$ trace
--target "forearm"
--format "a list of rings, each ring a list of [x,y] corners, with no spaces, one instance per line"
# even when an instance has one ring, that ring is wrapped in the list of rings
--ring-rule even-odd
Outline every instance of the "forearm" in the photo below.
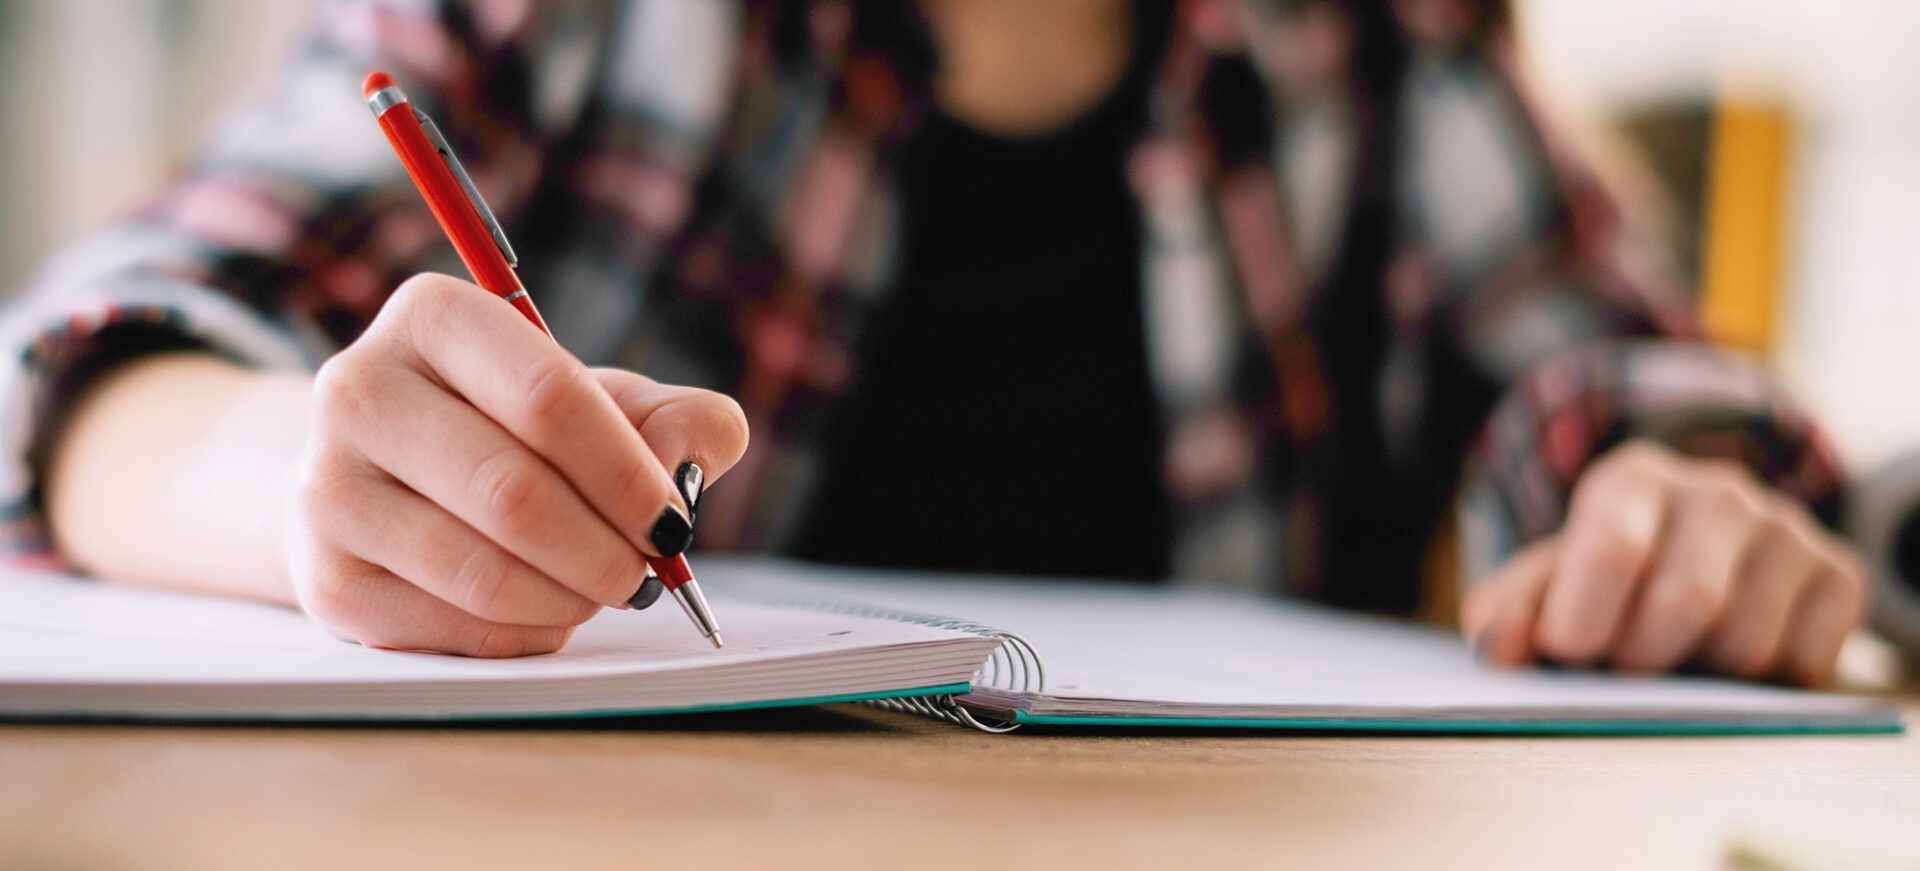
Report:
[[[107,580],[233,595],[289,604],[294,602],[287,565],[285,521],[293,478],[306,436],[312,381],[305,373],[255,371],[203,354],[167,354],[139,360],[115,369],[88,390],[70,414],[50,453],[44,481],[48,514],[59,550],[74,565]]]

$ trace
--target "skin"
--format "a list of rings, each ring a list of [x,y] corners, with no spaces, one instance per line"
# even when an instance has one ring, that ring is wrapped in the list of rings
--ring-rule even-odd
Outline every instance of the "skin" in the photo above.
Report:
[[[685,512],[667,471],[691,459],[716,480],[744,453],[748,428],[736,403],[720,394],[659,384],[629,371],[587,368],[482,289],[448,276],[422,275],[398,288],[369,330],[312,376],[254,372],[202,355],[147,357],[109,373],[78,402],[54,445],[45,482],[57,545],[77,566],[109,579],[297,604],[338,635],[371,645],[493,657],[549,652],[564,645],[572,628],[638,589],[652,524],[670,507]],[[1515,665],[1541,659],[1651,671],[1693,662],[1731,675],[1828,683],[1841,640],[1860,620],[1863,580],[1857,561],[1797,506],[1736,468],[1635,443],[1604,456],[1579,482],[1566,526],[1475,586],[1462,607],[1462,629],[1494,662]],[[1014,137],[1046,131],[1083,113],[1113,87],[1125,69],[1131,30],[1125,0],[925,0],[923,7],[943,51],[935,93],[948,111],[982,129]]]
[[[1009,137],[1028,136],[1047,132],[1086,112],[1117,85],[1130,60],[1131,16],[1127,3],[1110,0],[921,0],[921,10],[940,48],[941,66],[933,85],[935,96],[946,111],[980,129]]]
[[[622,607],[644,579],[644,555],[659,555],[648,535],[664,511],[687,511],[668,471],[691,459],[716,479],[735,463],[747,445],[746,419],[732,399],[708,391],[662,385],[626,370],[590,369],[481,287],[429,273],[400,286],[364,335],[311,376],[253,372],[201,355],[173,355],[131,364],[96,386],[75,410],[48,472],[49,510],[61,550],[83,568],[120,581],[247,596],[297,605],[338,635],[372,646],[498,657],[550,652],[564,646],[573,628],[607,607]]]
[[[1461,608],[1461,628],[1490,661],[1514,667],[1540,659],[1580,666],[1604,663],[1629,672],[1658,672],[1689,664],[1714,673],[1819,686],[1831,685],[1841,644],[1862,618],[1865,585],[1862,565],[1846,546],[1824,531],[1802,505],[1757,482],[1745,468],[1729,462],[1688,458],[1652,442],[1632,442],[1603,455],[1577,482],[1563,529],[1530,545],[1467,594]]]

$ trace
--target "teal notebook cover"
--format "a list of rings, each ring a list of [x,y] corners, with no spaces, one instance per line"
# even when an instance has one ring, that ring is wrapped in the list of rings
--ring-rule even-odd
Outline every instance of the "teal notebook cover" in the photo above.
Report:
[[[1717,720],[1705,712],[1691,719],[1571,719],[1550,721],[1302,718],[1237,718],[1037,716],[1015,711],[1014,720],[1022,725],[1183,728],[1221,728],[1321,732],[1523,735],[1618,736],[1740,736],[1851,734],[1902,734],[1905,728],[1898,712],[1888,708],[1882,712],[1829,721],[1736,722]]]

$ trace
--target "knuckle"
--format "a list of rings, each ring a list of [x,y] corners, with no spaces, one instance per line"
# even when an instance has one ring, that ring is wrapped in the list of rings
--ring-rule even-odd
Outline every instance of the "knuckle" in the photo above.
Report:
[[[717,445],[724,451],[743,450],[748,436],[748,423],[744,412],[736,400],[723,394],[707,391],[697,391],[661,407],[654,414],[654,418],[680,431],[697,435],[699,447],[712,452]]]
[[[1710,619],[1719,606],[1718,587],[1701,574],[1688,573],[1670,577],[1652,585],[1645,593],[1644,607],[1649,614],[1657,615],[1665,620],[1690,625],[1704,623]]]
[[[1645,439],[1634,439],[1623,443],[1605,454],[1594,465],[1594,471],[1609,478],[1623,478],[1631,480],[1642,480],[1660,475],[1672,464],[1672,458],[1669,449],[1658,443]]]
[[[578,406],[597,386],[590,383],[590,374],[582,365],[563,356],[547,356],[532,364],[523,372],[519,392],[521,411],[527,425],[543,430],[564,428],[564,423]]]
[[[1835,568],[1821,572],[1819,576],[1838,599],[1844,612],[1849,615],[1849,622],[1857,623],[1864,612],[1866,603],[1866,586],[1864,576],[1859,573],[1841,568]]]
[[[1850,548],[1836,543],[1829,547],[1827,557],[1829,564],[1827,574],[1832,575],[1836,584],[1856,595],[1863,595],[1866,585],[1866,570],[1859,558]]]
[[[514,656],[520,648],[518,633],[513,627],[489,622],[480,624],[471,646],[467,652],[474,656],[484,658],[502,658]]]
[[[1641,463],[1632,463],[1616,460],[1609,466],[1596,465],[1577,481],[1572,498],[1574,513],[1609,517],[1622,503],[1642,501],[1661,492],[1669,483],[1667,477],[1657,470]]]
[[[499,555],[486,548],[474,548],[468,552],[449,580],[456,604],[469,613],[490,620],[512,620],[515,616],[510,599],[513,580],[509,567]]]
[[[1763,541],[1794,545],[1804,550],[1810,545],[1799,506],[1787,498],[1771,494],[1762,494],[1754,531]]]
[[[469,641],[461,645],[457,652],[480,658],[508,658],[554,652],[564,645],[569,633],[562,630],[552,630],[487,622],[477,622]]]
[[[369,329],[370,336],[392,336],[392,340],[418,348],[425,347],[422,330],[432,330],[448,322],[460,306],[473,302],[465,282],[443,274],[427,272],[413,275],[396,288]]]
[[[518,448],[507,448],[481,462],[473,471],[471,479],[471,492],[482,508],[489,526],[507,535],[513,535],[531,530],[538,521],[544,502],[543,483],[537,461]]]
[[[335,355],[322,364],[316,373],[313,390],[313,406],[317,419],[325,426],[354,423],[371,417],[378,407],[381,395],[376,378],[369,365],[361,359],[362,355],[350,350]]]
[[[1768,509],[1761,496],[1758,484],[1743,468],[1726,460],[1705,461],[1689,486],[1690,496],[1709,510],[1728,516],[1743,514],[1757,517],[1766,514]]]
[[[329,527],[334,519],[346,516],[360,508],[358,496],[359,480],[339,463],[322,456],[307,464],[295,484],[295,505],[300,517],[311,526],[322,528]]]
[[[1579,566],[1585,570],[1582,574],[1608,584],[1629,584],[1640,567],[1648,543],[1637,538],[1616,522],[1595,522],[1584,530],[1586,545],[1581,552]]]
[[[750,437],[748,420],[742,408],[736,400],[728,396],[716,393],[711,395],[712,399],[701,406],[703,419],[701,432],[705,433],[713,445],[721,447],[730,455],[729,459],[737,458],[745,449]]]
[[[430,317],[445,310],[453,296],[457,280],[439,273],[423,272],[409,277],[397,287],[382,310],[383,315],[390,313],[395,317],[410,319],[418,317]]]
[[[475,622],[466,640],[456,645],[453,651],[488,660],[498,660],[507,656],[512,656],[515,649],[515,631],[509,625],[493,624],[489,622]]]
[[[335,565],[324,562],[315,566],[302,597],[302,605],[308,614],[338,633],[352,636],[366,615],[365,598],[356,579]]]
[[[1688,459],[1689,463],[1699,476],[1724,486],[1741,485],[1752,485],[1753,479],[1747,465],[1724,457],[1695,457]]]
[[[573,628],[546,628],[533,631],[523,644],[522,655],[538,655],[556,652],[566,645],[573,635]]]
[[[568,627],[574,627],[583,624],[601,612],[604,606],[592,601],[582,601],[575,606],[574,612],[561,620],[561,626]]]
[[[614,505],[637,507],[642,524],[650,524],[670,498],[671,482],[646,462],[635,461],[624,464],[620,479],[614,490]]]
[[[1863,601],[1865,597],[1867,572],[1859,557],[1847,546],[1835,541],[1816,528],[1809,544],[1815,567],[1811,583],[1819,590]]]
[[[606,561],[596,577],[592,579],[590,588],[578,592],[596,602],[610,603],[623,601],[639,588],[634,579],[644,577],[645,571],[639,557],[628,550]]]
[[[1590,471],[1576,482],[1569,504],[1568,519],[1574,521],[1591,517],[1612,517],[1611,507],[1619,504],[1622,498],[1629,490],[1629,485],[1617,474],[1610,475],[1597,468]]]

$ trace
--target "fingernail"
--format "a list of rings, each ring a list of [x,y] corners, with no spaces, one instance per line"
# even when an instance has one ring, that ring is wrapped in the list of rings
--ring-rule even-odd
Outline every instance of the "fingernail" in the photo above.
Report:
[[[627,601],[627,605],[634,610],[642,610],[654,603],[664,592],[664,584],[649,566],[643,584]]]
[[[650,534],[650,539],[661,556],[670,557],[685,551],[692,541],[692,528],[687,518],[674,506],[668,505],[656,522]]]
[[[686,461],[679,466],[675,474],[675,482],[688,508],[690,521],[697,522],[698,507],[704,486],[704,472],[699,465],[691,461]]]

